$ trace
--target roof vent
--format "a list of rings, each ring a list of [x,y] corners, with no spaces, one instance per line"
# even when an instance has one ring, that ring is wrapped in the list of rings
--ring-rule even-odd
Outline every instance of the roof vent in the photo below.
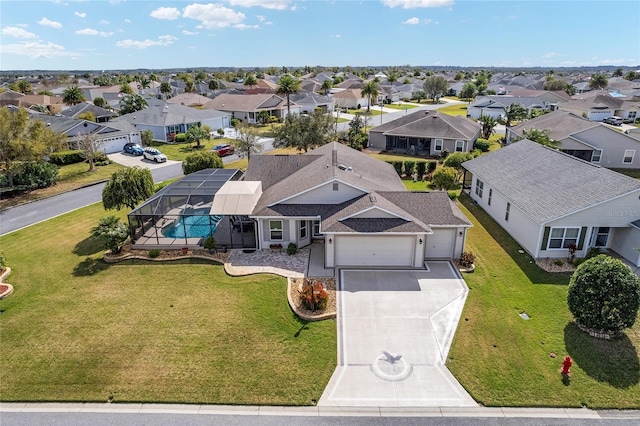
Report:
[[[51,125],[51,123],[49,122],[45,124],[47,125],[45,126],[50,127]]]
[[[347,170],[347,166],[343,165],[344,164],[339,164],[338,167],[339,169],[345,171],[343,170]]]
[[[369,194],[369,198],[370,202],[374,203],[378,201],[377,200],[374,194]]]
[[[349,166],[345,169],[348,170],[346,171],[353,172],[353,167]]]

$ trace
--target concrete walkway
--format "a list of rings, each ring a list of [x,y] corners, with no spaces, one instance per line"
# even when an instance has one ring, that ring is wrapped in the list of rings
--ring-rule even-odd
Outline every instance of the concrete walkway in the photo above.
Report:
[[[429,270],[341,270],[338,298],[338,366],[319,402],[318,406],[420,407],[475,407],[476,403],[444,365],[469,289],[449,262],[428,262]]]

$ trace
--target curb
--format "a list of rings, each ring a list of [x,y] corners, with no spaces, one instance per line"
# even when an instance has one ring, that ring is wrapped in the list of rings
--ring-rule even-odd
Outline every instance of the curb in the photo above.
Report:
[[[11,284],[4,282],[5,277],[6,277],[11,273],[11,269],[10,267],[6,267],[4,272],[0,275],[0,284],[7,286],[7,290],[5,292],[1,293],[0,294],[0,300],[3,299],[13,293],[13,287]]]
[[[103,259],[106,263],[113,264],[118,263],[122,261],[129,260],[140,260],[160,262],[168,262],[176,260],[182,260],[195,258],[200,259],[211,261],[219,264],[224,265],[225,263],[211,257],[204,256],[200,255],[192,255],[178,256],[170,258],[153,258],[146,256],[133,255],[129,254],[116,258],[110,258],[103,254]]]

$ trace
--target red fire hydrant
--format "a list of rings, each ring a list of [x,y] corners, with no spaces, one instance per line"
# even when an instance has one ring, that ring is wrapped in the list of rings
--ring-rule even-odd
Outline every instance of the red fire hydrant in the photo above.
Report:
[[[565,356],[564,361],[563,359],[562,367],[560,371],[562,375],[570,376],[570,368],[572,365],[572,361],[570,356]]]

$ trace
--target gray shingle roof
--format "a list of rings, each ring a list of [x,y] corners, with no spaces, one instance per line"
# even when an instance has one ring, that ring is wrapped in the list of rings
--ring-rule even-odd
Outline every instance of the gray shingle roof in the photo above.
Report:
[[[600,126],[607,127],[599,123],[588,120],[566,111],[561,110],[557,110],[547,114],[525,121],[518,125],[511,128],[511,131],[521,136],[524,130],[538,129],[539,130],[549,130],[551,139],[559,141],[571,135],[584,130]]]
[[[111,121],[125,121],[133,123],[160,126],[164,126],[198,122],[199,120],[210,119],[216,117],[228,116],[230,114],[211,109],[198,109],[186,106],[175,104],[172,105],[166,104],[163,106],[154,106],[115,118]]]
[[[640,191],[640,181],[584,161],[525,139],[506,147],[463,163],[463,167],[485,182],[490,187],[501,194],[539,225],[633,191]]]
[[[382,132],[386,135],[439,138],[452,139],[462,139],[471,140],[481,131],[481,124],[462,116],[452,116],[434,111],[418,111],[371,129],[371,132]]]

